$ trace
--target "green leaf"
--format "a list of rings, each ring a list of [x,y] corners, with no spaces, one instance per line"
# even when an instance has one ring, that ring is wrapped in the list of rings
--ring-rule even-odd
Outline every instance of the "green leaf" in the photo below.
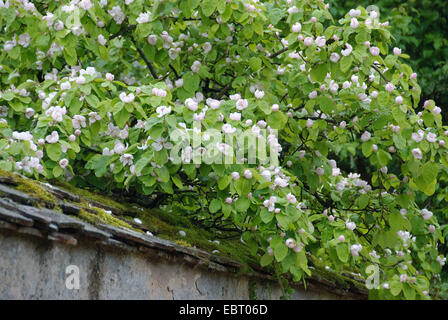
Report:
[[[402,283],[398,281],[392,281],[390,284],[390,291],[393,296],[396,296],[401,292],[402,288]]]
[[[414,300],[416,295],[416,293],[415,289],[411,287],[408,283],[404,283],[403,285],[403,289],[404,295],[407,300]]]
[[[62,151],[61,147],[59,143],[54,143],[56,144],[46,144],[45,147],[46,148],[46,152],[49,158],[54,161],[58,161],[61,159]]]
[[[253,36],[254,31],[253,26],[252,24],[246,24],[243,30],[243,34],[246,40],[251,40],[251,39]]]
[[[273,256],[272,256],[267,253],[263,255],[260,260],[260,265],[263,267],[265,267],[271,264],[273,260]]]
[[[283,10],[279,8],[273,8],[269,10],[268,9],[268,13],[271,24],[275,26],[285,15],[286,14],[286,10]]]
[[[220,190],[224,190],[230,183],[232,179],[232,177],[230,176],[223,176],[219,178],[218,183],[218,187]]]
[[[305,250],[303,250],[297,253],[297,262],[298,264],[302,269],[306,271],[308,270],[308,266],[307,261]]]
[[[279,130],[283,128],[286,124],[288,120],[288,118],[284,113],[280,111],[277,111],[272,113],[267,117],[268,123],[271,127],[271,128]]]
[[[169,182],[164,182],[159,184],[162,190],[167,193],[170,194],[174,194],[174,190],[173,190],[171,181],[167,181]]]
[[[249,59],[249,65],[251,69],[255,72],[256,72],[261,68],[262,64],[262,62],[260,58],[256,57],[253,57]]]
[[[212,213],[214,213],[218,212],[221,208],[221,201],[217,199],[213,199],[210,203],[209,207],[209,211]]]
[[[177,175],[173,175],[172,174],[171,179],[176,186],[180,189],[183,189],[184,188],[181,178],[176,174]]]
[[[240,212],[245,212],[250,206],[250,201],[249,199],[244,197],[239,197],[235,204],[235,206],[236,210]]]
[[[404,218],[403,217],[399,212],[391,212],[388,218],[391,229],[391,230],[395,231],[404,230],[410,230],[411,226],[408,220]]]
[[[202,1],[201,2],[201,7],[203,14],[207,17],[211,16],[216,9],[218,4],[218,0],[204,0]]]
[[[324,113],[329,114],[332,112],[335,105],[332,99],[331,99],[327,96],[319,96],[317,99],[317,103],[320,105],[321,109]]]
[[[64,57],[67,63],[68,64],[72,66],[76,65],[78,61],[77,60],[77,55],[76,50],[72,47],[65,47],[64,50]]]
[[[341,71],[345,73],[346,72],[350,69],[351,65],[352,65],[353,59],[352,55],[348,55],[350,56],[345,56],[341,58],[340,63],[340,67]]]
[[[382,91],[378,94],[377,100],[379,105],[382,106],[386,107],[390,105],[391,103],[391,99],[389,93]]]
[[[384,61],[386,65],[389,69],[393,68],[394,65],[397,60],[398,57],[394,55],[388,55],[384,60]]]
[[[373,150],[372,149],[373,143],[372,141],[362,142],[362,151],[363,155],[367,158],[372,154]]]
[[[392,158],[390,154],[387,152],[381,149],[377,151],[377,158],[379,163],[381,167],[383,167],[387,166],[387,165]]]
[[[127,121],[129,120],[130,114],[126,109],[127,108],[122,108],[119,112],[114,115],[114,119],[115,119],[117,125],[121,128],[123,128]]]
[[[161,165],[165,165],[168,160],[168,153],[166,149],[163,149],[158,152],[155,152],[154,155],[154,159],[156,163],[156,164]]]
[[[107,165],[110,160],[110,156],[100,156],[95,162],[92,167],[92,169],[94,169],[96,178],[97,177],[102,177],[108,170],[109,169]]]
[[[349,249],[347,244],[345,243],[340,243],[336,246],[336,250],[338,258],[344,263],[348,262],[349,256]]]
[[[58,165],[54,167],[52,171],[55,178],[57,178],[61,176],[64,172],[64,170]]]
[[[278,244],[274,247],[273,247],[275,259],[279,262],[280,262],[285,259],[288,253],[288,248],[285,244],[284,242],[278,242]]]
[[[437,178],[437,177],[439,170],[439,166],[436,164],[432,162],[428,162],[423,166],[422,171],[422,176],[424,180],[426,183],[430,183]]]
[[[274,214],[274,212],[273,211],[269,211],[267,208],[263,208],[260,213],[260,217],[262,221],[266,224],[273,220]]]
[[[166,182],[170,181],[170,174],[168,168],[165,166],[161,167],[163,168],[155,168],[155,171],[159,177],[161,181],[162,182]]]
[[[402,150],[406,148],[406,140],[403,136],[395,134],[394,133],[393,138],[394,143],[398,150]]]
[[[13,100],[15,96],[13,92],[12,91],[8,91],[6,92],[1,95],[1,99],[3,99],[7,101],[9,101]]]
[[[370,199],[369,195],[363,194],[356,200],[357,205],[359,209],[363,209],[366,208],[369,203]]]
[[[189,92],[191,93],[195,93],[197,90],[199,86],[200,80],[200,78],[198,74],[191,72],[187,72],[183,77],[183,88]]]
[[[234,185],[236,190],[240,196],[247,197],[249,193],[251,190],[251,182],[249,179],[241,178],[239,179],[238,179]]]
[[[316,66],[311,69],[310,76],[313,81],[322,82],[325,78],[328,72],[328,64],[321,64]]]
[[[135,171],[136,175],[139,175],[142,171],[152,159],[152,153],[148,152],[144,154],[143,154],[139,160],[135,163]]]
[[[86,97],[85,99],[89,105],[95,108],[96,108],[97,104],[98,106],[99,101],[98,97],[95,95],[92,94],[87,96]]]

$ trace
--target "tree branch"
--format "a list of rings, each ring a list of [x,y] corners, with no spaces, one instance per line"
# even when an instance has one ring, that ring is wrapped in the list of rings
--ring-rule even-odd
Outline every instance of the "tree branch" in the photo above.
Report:
[[[141,57],[144,61],[148,68],[153,78],[158,79],[158,76],[153,66],[146,56],[145,55],[143,51],[138,47],[136,42],[133,36],[131,36],[131,39],[136,48],[136,49]]]
[[[285,52],[289,50],[289,47],[286,47],[272,54],[270,57],[272,59]]]

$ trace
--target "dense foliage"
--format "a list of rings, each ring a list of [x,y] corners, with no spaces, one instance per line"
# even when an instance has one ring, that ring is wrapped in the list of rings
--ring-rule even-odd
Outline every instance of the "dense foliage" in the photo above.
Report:
[[[422,110],[423,102],[432,98],[442,110],[442,116],[445,123],[448,119],[448,66],[448,28],[443,28],[448,22],[448,6],[445,0],[405,0],[383,0],[373,1],[331,0],[330,5],[330,10],[336,18],[343,17],[347,11],[359,5],[367,7],[373,5],[377,7],[381,18],[389,21],[393,31],[392,45],[399,47],[411,57],[407,61],[418,75],[418,80],[422,90],[422,98],[417,110]],[[438,218],[444,232],[445,239],[448,239],[448,213],[445,209],[447,196],[441,194],[436,198],[429,198],[424,196],[418,197],[417,203],[422,206],[429,206]],[[442,273],[443,287],[441,294],[446,300],[448,296],[448,271],[446,267]],[[442,182],[438,187],[440,191],[447,190],[447,185]],[[440,249],[445,255],[448,251],[445,244]]]
[[[437,187],[448,179],[447,127],[442,124],[441,109],[431,100],[425,101],[422,111],[416,112],[421,90],[404,50],[391,47],[391,27],[363,8],[352,9],[337,23],[323,1],[185,0],[177,1],[119,0],[23,1],[0,1],[1,85],[0,108],[0,169],[18,172],[41,179],[66,179],[78,186],[92,185],[104,190],[120,189],[153,198],[153,205],[165,204],[214,230],[234,230],[260,259],[261,266],[272,266],[280,274],[289,275],[296,281],[312,274],[309,258],[334,270],[352,270],[367,278],[377,266],[379,283],[374,283],[371,297],[388,298],[427,299],[434,293],[445,258],[437,250],[443,239],[438,221],[431,210],[432,200],[448,197]],[[255,163],[249,162],[254,146],[265,141],[267,154],[259,153]],[[249,132],[256,140],[243,141]],[[423,205],[417,202],[422,196],[429,200]],[[356,165],[345,166],[348,160]]]
[[[401,48],[411,57],[408,64],[418,73],[419,83],[422,88],[422,100],[431,99],[435,100],[444,111],[448,111],[448,28],[444,27],[448,24],[448,6],[446,0],[382,0],[372,1],[332,0],[330,10],[337,18],[344,16],[347,11],[360,5],[364,6],[375,5],[379,10],[381,19],[390,21],[390,24],[394,31],[392,44]],[[448,120],[446,116],[448,113],[444,112],[444,120]]]

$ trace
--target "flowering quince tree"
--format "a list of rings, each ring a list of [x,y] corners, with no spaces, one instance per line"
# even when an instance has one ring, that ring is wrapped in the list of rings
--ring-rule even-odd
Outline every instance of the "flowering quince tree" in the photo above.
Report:
[[[93,185],[106,190],[123,189],[156,199],[154,203],[174,207],[211,228],[232,229],[260,260],[261,265],[298,281],[313,273],[312,265],[319,264],[335,271],[350,270],[369,280],[369,265],[377,268],[378,282],[369,287],[374,297],[385,298],[429,299],[446,259],[437,251],[443,238],[437,219],[431,212],[431,199],[446,195],[438,191],[438,184],[447,180],[447,127],[442,124],[440,110],[433,101],[426,101],[418,114],[420,90],[416,75],[405,62],[408,56],[398,48],[389,48],[391,37],[387,22],[381,23],[377,12],[359,8],[350,10],[342,20],[334,21],[325,2],[316,0],[154,0],[67,0],[54,1],[0,0],[0,78],[0,169],[18,172],[36,178],[69,180],[77,186]],[[262,155],[253,164],[246,158],[253,145],[237,144],[236,149],[244,151],[242,161],[217,161],[222,157],[235,160],[233,140],[243,131],[253,133],[257,140],[266,140],[267,152],[279,160],[268,163]],[[211,149],[216,151],[208,162],[200,159]],[[350,163],[358,164],[359,172],[350,172]],[[416,204],[423,197],[429,199],[423,207]],[[216,139],[217,133],[226,137],[225,143]]]

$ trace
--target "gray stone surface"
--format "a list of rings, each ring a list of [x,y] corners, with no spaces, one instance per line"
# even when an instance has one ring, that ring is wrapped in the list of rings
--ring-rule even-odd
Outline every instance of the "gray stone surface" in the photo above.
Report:
[[[0,228],[0,299],[233,299],[250,299],[250,282],[255,283],[253,287],[258,299],[278,299],[282,293],[276,283],[261,279],[251,280],[247,277],[200,268],[177,256],[166,259],[155,253],[123,250],[114,246],[107,246],[88,239],[80,240],[76,246],[71,246],[26,234],[20,234],[15,231]],[[341,299],[342,297],[330,293],[321,288],[305,290],[298,288],[292,299]],[[65,269],[71,265],[78,266],[80,273],[80,288],[72,290],[66,288],[65,282],[68,276]]]

